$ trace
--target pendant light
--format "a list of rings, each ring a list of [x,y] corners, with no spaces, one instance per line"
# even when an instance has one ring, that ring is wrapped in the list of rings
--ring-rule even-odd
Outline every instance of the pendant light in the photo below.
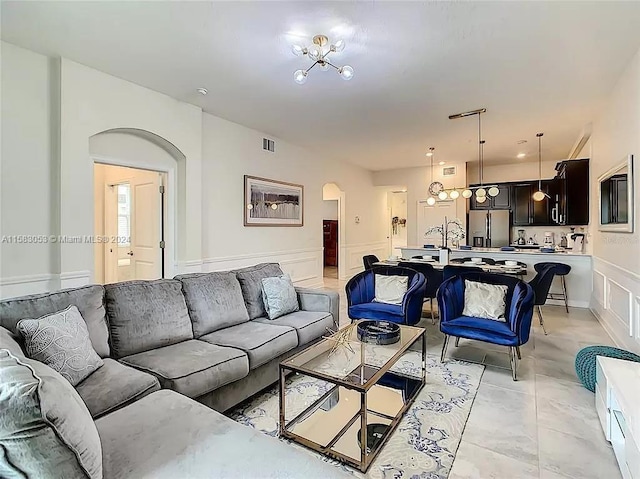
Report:
[[[436,201],[431,192],[433,185],[434,185],[433,180],[433,163],[434,147],[430,147],[429,152],[426,156],[430,157],[431,164],[430,169],[430,182],[429,187],[428,189],[430,194],[428,198],[427,199],[427,203],[430,207],[431,206],[435,205]]]
[[[541,180],[542,182],[541,173],[541,139],[544,133],[537,133],[538,143],[538,154],[539,172],[539,176],[538,189],[532,196],[533,200],[538,202],[544,200],[548,195],[542,191]]]

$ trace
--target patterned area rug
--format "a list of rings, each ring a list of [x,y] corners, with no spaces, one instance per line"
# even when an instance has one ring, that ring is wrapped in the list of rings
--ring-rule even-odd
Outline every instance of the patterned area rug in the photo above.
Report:
[[[293,447],[299,448],[351,473],[356,477],[395,479],[444,479],[448,477],[485,366],[448,359],[443,365],[435,356],[427,356],[427,382],[383,449],[365,474],[350,467],[293,443]],[[269,391],[259,395],[228,413],[231,418],[271,436],[278,437],[278,390],[275,386]],[[287,417],[302,410],[330,388],[326,382],[300,375],[291,375],[287,382]],[[401,372],[420,375],[420,353],[411,351],[402,357],[394,368]]]

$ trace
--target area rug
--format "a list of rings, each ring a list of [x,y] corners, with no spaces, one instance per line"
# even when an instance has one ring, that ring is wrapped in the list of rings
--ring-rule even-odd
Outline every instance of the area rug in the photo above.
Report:
[[[358,477],[377,479],[444,479],[448,476],[484,370],[484,366],[451,359],[442,364],[435,356],[427,356],[427,382],[389,440],[368,470],[366,474],[289,441],[291,445],[334,465]],[[273,437],[278,437],[278,416],[279,412],[278,389],[276,385],[268,391],[259,395],[229,412],[228,417]],[[327,391],[332,386],[323,381],[300,375],[291,375],[287,382],[287,413],[292,405],[294,415]],[[421,361],[419,352],[409,351],[399,360],[394,369],[404,373],[419,374]]]

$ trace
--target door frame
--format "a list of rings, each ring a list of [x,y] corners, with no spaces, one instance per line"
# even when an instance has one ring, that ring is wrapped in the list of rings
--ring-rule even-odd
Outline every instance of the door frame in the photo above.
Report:
[[[116,166],[156,172],[167,174],[163,183],[164,189],[164,197],[166,205],[164,209],[164,216],[163,229],[165,245],[162,255],[164,260],[164,278],[171,278],[177,274],[177,213],[178,209],[177,204],[177,171],[175,167],[164,167],[144,162],[131,162],[109,157],[98,155],[91,155],[92,165],[92,182],[95,169],[94,167],[95,163],[110,166]],[[92,209],[92,215],[95,215],[95,202]]]

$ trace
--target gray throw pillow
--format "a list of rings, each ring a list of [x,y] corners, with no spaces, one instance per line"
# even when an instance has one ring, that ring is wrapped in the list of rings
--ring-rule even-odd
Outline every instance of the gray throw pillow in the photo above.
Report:
[[[289,275],[285,274],[277,277],[262,278],[262,292],[265,309],[269,319],[272,320],[282,316],[299,310],[299,305],[296,291]]]
[[[23,338],[27,357],[42,362],[58,372],[74,386],[75,386],[97,369],[103,365],[103,360],[98,356],[91,343],[86,324],[77,307],[73,305],[62,311],[36,319],[24,319],[18,322],[17,327],[18,332]]]
[[[506,295],[509,287],[502,285],[496,285],[465,280],[464,303],[463,316],[475,317],[501,321],[505,321]]]
[[[29,478],[102,479],[102,450],[97,428],[86,406],[76,391],[61,375],[42,363],[13,355],[8,350],[0,349],[0,427],[0,478]]]

